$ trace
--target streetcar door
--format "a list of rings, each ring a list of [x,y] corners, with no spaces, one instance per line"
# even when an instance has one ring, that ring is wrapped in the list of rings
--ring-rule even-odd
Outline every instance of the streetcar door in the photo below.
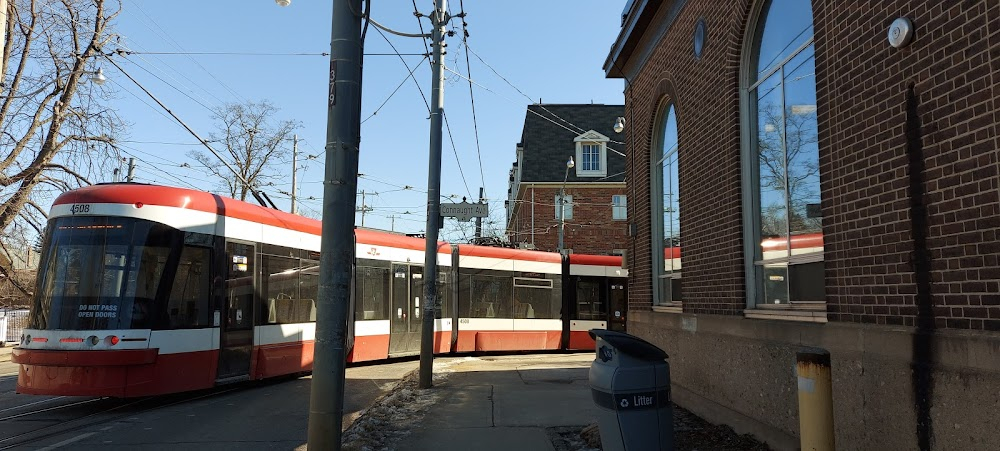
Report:
[[[420,340],[422,307],[421,300],[423,296],[423,270],[421,266],[401,264],[392,264],[392,290],[389,352],[390,356],[417,354],[420,350]]]
[[[608,312],[608,329],[615,331],[625,332],[626,328],[627,296],[627,279],[611,278],[610,280],[610,304]]]
[[[256,273],[255,259],[256,251],[254,244],[237,242],[226,242],[228,274],[225,283],[225,297],[220,315],[220,355],[216,382],[232,382],[249,379],[251,356],[253,341],[254,309]]]

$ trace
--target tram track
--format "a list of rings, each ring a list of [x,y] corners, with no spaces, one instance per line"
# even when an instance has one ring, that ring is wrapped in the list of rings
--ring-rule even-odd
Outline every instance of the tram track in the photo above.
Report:
[[[95,398],[39,410],[0,417],[0,426],[17,421],[43,422],[50,423],[0,439],[0,450],[6,450],[29,445],[35,446],[40,441],[66,434],[77,432],[103,424],[111,425],[133,416],[186,403],[218,396],[244,388],[237,386],[223,389],[214,389],[207,393],[160,396],[129,400],[114,398]],[[80,406],[84,410],[79,416],[64,418],[30,419],[31,416],[54,412]],[[77,437],[84,438],[97,432],[90,432]]]

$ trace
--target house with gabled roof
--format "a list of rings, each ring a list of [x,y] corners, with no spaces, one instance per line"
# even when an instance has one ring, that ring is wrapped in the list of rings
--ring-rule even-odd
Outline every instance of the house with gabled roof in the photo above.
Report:
[[[509,186],[506,204],[508,240],[518,247],[548,251],[560,251],[560,229],[562,233],[562,250],[566,253],[580,253],[606,255],[619,255],[623,253],[628,233],[627,202],[623,137],[614,130],[616,120],[624,114],[624,105],[582,104],[534,104],[528,106],[521,138],[516,148],[516,159],[509,173]]]

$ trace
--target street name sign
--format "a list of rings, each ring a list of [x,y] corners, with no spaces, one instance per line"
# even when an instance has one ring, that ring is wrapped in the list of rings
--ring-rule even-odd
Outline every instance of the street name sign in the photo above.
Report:
[[[488,216],[488,204],[484,203],[469,203],[464,201],[461,203],[440,203],[440,214],[444,217],[453,217],[460,221],[468,221],[474,218],[482,218]]]

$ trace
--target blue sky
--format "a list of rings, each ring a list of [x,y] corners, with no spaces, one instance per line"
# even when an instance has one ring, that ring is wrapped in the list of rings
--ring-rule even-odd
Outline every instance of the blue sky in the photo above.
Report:
[[[275,119],[301,121],[299,155],[320,155],[325,146],[327,114],[325,100],[329,57],[316,55],[329,51],[331,1],[293,0],[291,6],[280,8],[271,0],[175,0],[170,2],[126,1],[116,27],[122,46],[137,53],[116,59],[120,65],[203,137],[216,130],[209,110],[225,103],[268,100],[280,109]],[[483,185],[492,208],[503,210],[508,174],[522,130],[526,107],[530,102],[623,104],[623,81],[605,78],[602,65],[619,30],[623,0],[498,1],[470,0],[466,5],[472,79],[478,129],[478,152],[472,117],[469,82],[450,73],[445,89],[445,109],[451,132],[444,131],[441,194],[475,198]],[[359,189],[366,191],[365,204],[372,208],[364,217],[364,226],[420,233],[425,226],[429,123],[427,109],[415,82],[409,80],[390,98],[409,72],[382,35],[372,25],[367,34],[365,53],[389,53],[393,56],[368,56],[365,60],[362,105],[362,128]],[[113,107],[132,124],[123,151],[137,159],[136,181],[213,190],[218,183],[202,171],[184,168],[189,150],[202,150],[197,141],[113,67],[104,65],[110,88],[119,91]],[[323,157],[308,162],[299,173],[300,210],[320,217],[323,169]],[[411,1],[391,0],[372,4],[372,18],[382,24],[404,32],[419,32]],[[467,75],[468,71],[460,34],[448,39],[447,67]],[[423,40],[385,34],[400,53],[424,53]],[[426,61],[414,74],[429,102],[431,79]],[[290,191],[290,175],[287,184],[267,190],[279,207],[288,210],[289,200],[277,191]],[[463,239],[450,219],[442,238]],[[422,0],[416,4],[424,14],[432,9],[432,1]],[[411,68],[422,60],[420,56],[403,56]],[[460,12],[459,1],[448,2],[452,13]]]

